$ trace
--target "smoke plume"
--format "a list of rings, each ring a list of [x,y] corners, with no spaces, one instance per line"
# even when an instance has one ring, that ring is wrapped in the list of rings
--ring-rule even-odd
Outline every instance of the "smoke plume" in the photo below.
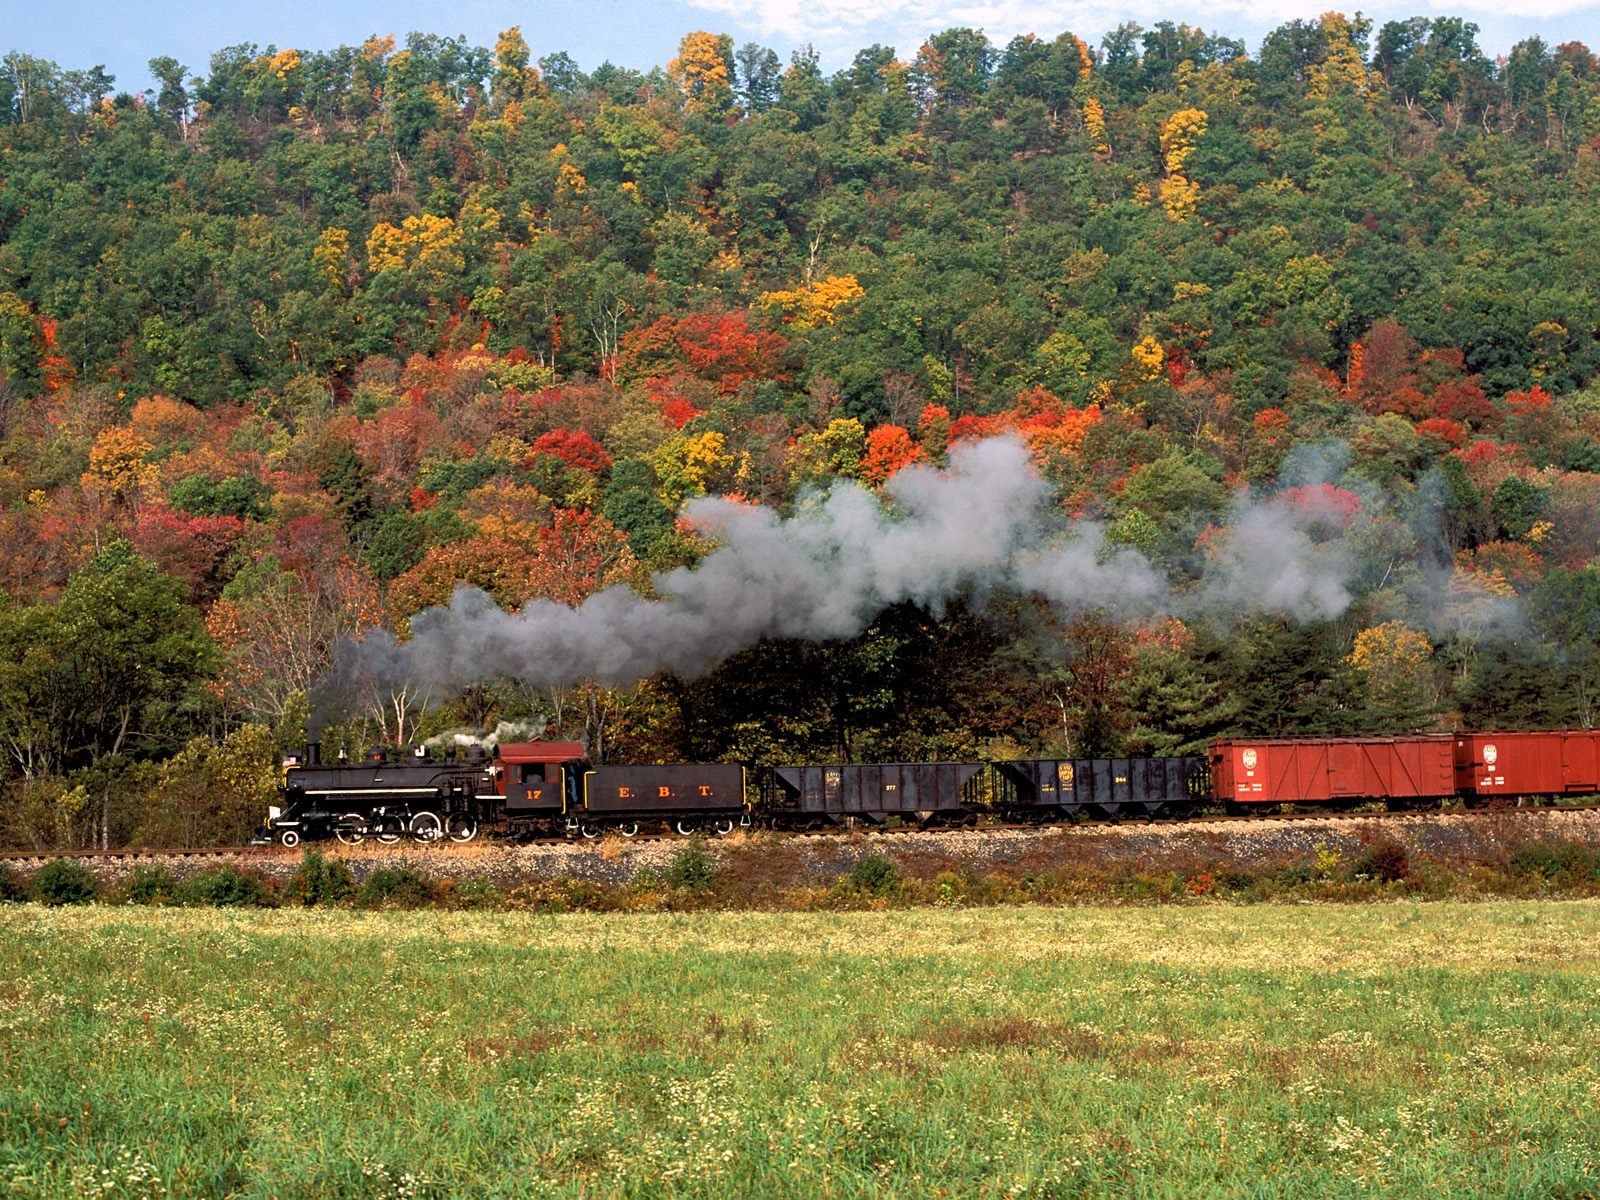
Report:
[[[1370,490],[1353,506],[1350,494],[1312,486],[1344,471],[1338,452],[1316,451],[1284,472],[1302,485],[1263,497],[1240,493],[1225,526],[1208,541],[1200,567],[1176,585],[1138,550],[1109,543],[1102,525],[1068,521],[1049,504],[1050,490],[1021,440],[1007,436],[953,446],[947,468],[913,465],[893,476],[880,497],[848,480],[801,500],[793,516],[713,497],[687,504],[684,518],[717,545],[697,566],[658,574],[651,599],[620,585],[595,594],[576,608],[537,599],[510,613],[477,588],[460,586],[446,605],[414,615],[406,644],[383,631],[339,649],[333,691],[348,695],[377,684],[448,693],[498,675],[538,687],[592,680],[619,686],[665,671],[692,678],[763,638],[834,639],[858,635],[884,608],[909,600],[937,613],[948,602],[1002,588],[1038,594],[1064,615],[1095,608],[1126,619],[1164,615],[1229,622],[1252,613],[1286,614],[1298,619],[1334,618],[1348,608],[1361,567],[1350,533],[1352,507],[1380,511],[1386,502]]]

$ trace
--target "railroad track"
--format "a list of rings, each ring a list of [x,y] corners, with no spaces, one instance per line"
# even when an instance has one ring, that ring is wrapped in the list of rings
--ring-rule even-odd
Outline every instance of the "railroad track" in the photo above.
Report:
[[[1600,810],[1600,802],[1585,803],[1496,808],[1398,811],[1333,811],[1319,810],[1239,814],[1207,814],[1180,819],[1166,817],[1102,819],[1052,823],[993,823],[964,826],[869,826],[813,831],[769,831],[778,839],[827,840],[848,832],[863,833],[875,838],[896,839],[931,832],[965,834],[981,837],[1006,833],[1101,828],[1133,829],[1137,828],[1190,829],[1242,823],[1255,825],[1351,822],[1415,824],[1446,817],[1535,816]],[[67,858],[131,862],[173,859],[229,861],[298,859],[302,850],[273,844],[236,847],[190,848],[128,848],[109,850],[0,850],[0,861],[22,865]],[[390,852],[422,852],[449,857],[482,854],[484,841],[463,846],[443,841],[436,843],[373,843],[369,845]],[[600,846],[600,842],[571,837],[547,837],[486,844],[511,848],[533,846]],[[671,832],[643,833],[627,841],[632,844],[675,843],[689,840]]]

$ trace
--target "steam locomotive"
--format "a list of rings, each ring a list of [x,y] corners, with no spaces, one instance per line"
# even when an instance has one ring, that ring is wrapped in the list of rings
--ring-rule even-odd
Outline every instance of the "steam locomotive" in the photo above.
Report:
[[[1338,738],[1216,740],[1205,754],[1167,757],[773,766],[752,777],[741,764],[592,765],[579,742],[501,743],[490,755],[480,746],[448,750],[436,760],[421,746],[397,757],[376,749],[360,760],[323,763],[317,743],[284,760],[281,804],[271,807],[260,838],[293,847],[303,839],[467,842],[487,832],[511,837],[637,835],[642,829],[669,829],[681,835],[721,835],[755,825],[798,830],[857,824],[967,825],[989,816],[1012,822],[1041,823],[1082,818],[1182,818],[1214,807],[1236,812],[1274,810],[1287,803],[1349,808],[1378,802],[1393,810],[1435,807],[1452,799],[1468,805],[1583,796],[1600,793],[1600,732],[1584,730]]]

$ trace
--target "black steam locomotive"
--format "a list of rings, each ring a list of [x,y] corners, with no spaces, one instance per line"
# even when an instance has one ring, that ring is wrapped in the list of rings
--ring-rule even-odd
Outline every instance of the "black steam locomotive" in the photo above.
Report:
[[[1133,759],[1030,760],[994,764],[959,762],[774,766],[753,781],[739,764],[590,765],[580,743],[501,743],[491,757],[476,745],[432,759],[421,746],[397,758],[376,750],[358,761],[322,763],[315,743],[283,762],[282,804],[271,809],[262,837],[292,847],[304,839],[466,841],[486,832],[515,837],[571,835],[593,838],[609,831],[629,838],[648,828],[720,835],[757,824],[795,831],[861,823],[971,824],[988,813],[1013,821],[1042,822],[1082,816],[1180,816],[1205,803],[1208,793],[1208,764],[1203,756]]]

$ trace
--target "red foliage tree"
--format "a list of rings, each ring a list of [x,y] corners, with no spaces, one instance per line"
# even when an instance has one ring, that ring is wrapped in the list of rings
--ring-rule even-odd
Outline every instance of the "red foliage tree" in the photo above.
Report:
[[[880,425],[868,433],[867,450],[861,465],[861,478],[873,484],[881,484],[903,467],[924,458],[923,452],[905,428],[897,425]]]
[[[205,604],[215,599],[225,582],[224,569],[228,557],[245,530],[244,522],[233,516],[198,516],[176,511],[161,505],[147,505],[138,512],[130,531],[130,540],[136,550],[159,569],[187,584],[191,602]]]
[[[666,377],[682,372],[715,384],[723,395],[735,394],[744,384],[763,379],[786,380],[785,362],[790,343],[777,333],[751,328],[745,312],[693,313],[682,316],[666,316],[623,337],[618,357],[618,370],[623,377],[634,379]]]
[[[553,456],[568,466],[578,470],[597,475],[610,469],[612,461],[609,455],[597,441],[586,432],[558,429],[541,435],[533,444],[533,453]]]

